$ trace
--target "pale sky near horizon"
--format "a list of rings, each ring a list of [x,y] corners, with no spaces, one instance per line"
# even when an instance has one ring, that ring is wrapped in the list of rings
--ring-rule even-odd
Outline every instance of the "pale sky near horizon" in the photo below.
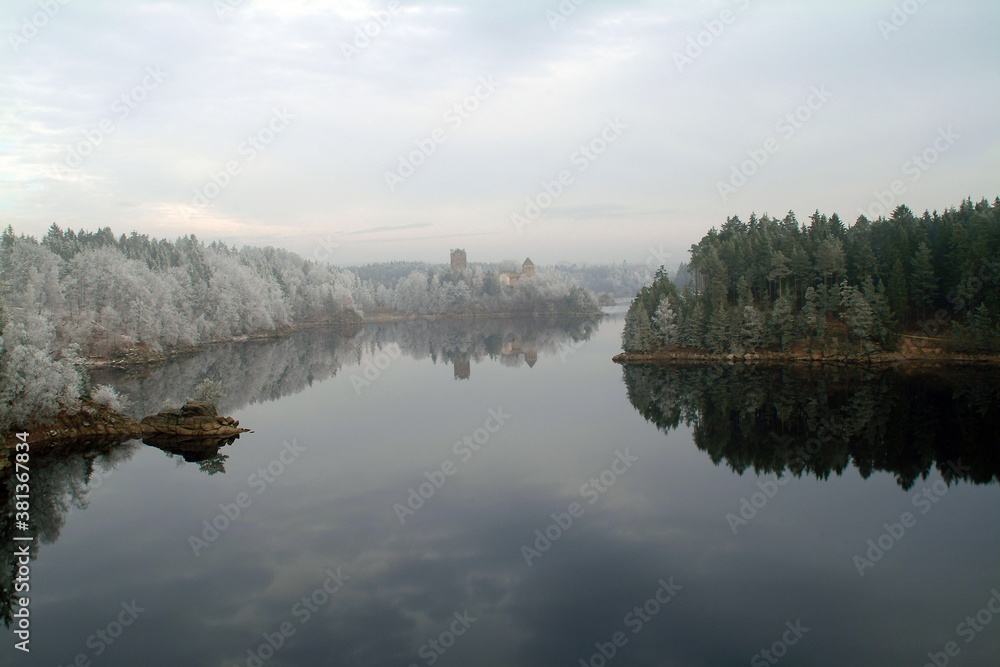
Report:
[[[53,221],[65,228],[131,230],[171,239],[188,233],[233,244],[274,245],[341,265],[398,259],[446,262],[449,248],[465,247],[471,262],[530,257],[536,262],[680,262],[705,232],[731,215],[836,213],[852,224],[861,211],[879,214],[878,192],[891,208],[902,202],[918,213],[1000,195],[1000,4],[994,0],[645,2],[638,0],[508,0],[504,2],[319,0],[3,0],[0,23],[0,224],[40,237]]]

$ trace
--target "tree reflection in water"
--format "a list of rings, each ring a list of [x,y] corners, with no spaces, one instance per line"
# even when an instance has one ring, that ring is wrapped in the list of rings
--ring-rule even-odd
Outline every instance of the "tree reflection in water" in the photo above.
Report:
[[[510,319],[414,321],[368,327],[351,339],[323,330],[305,330],[278,341],[252,341],[209,347],[195,355],[156,368],[136,369],[126,372],[104,370],[92,372],[92,384],[109,383],[129,398],[131,415],[138,418],[184,402],[204,379],[219,381],[223,395],[218,408],[224,414],[251,404],[274,400],[299,392],[338,373],[343,367],[356,366],[364,354],[395,343],[406,356],[450,364],[480,363],[488,359],[511,366],[533,366],[540,355],[556,355],[571,345],[591,338],[597,327],[595,319],[527,319]],[[13,535],[25,536],[25,532],[15,530],[15,484],[12,450],[0,450],[0,616],[9,628],[18,566],[15,545],[29,544],[29,557],[36,559],[40,543],[55,543],[71,509],[86,509],[88,491],[100,486],[116,467],[133,456],[141,443],[114,440],[61,443],[57,449],[38,448],[32,451],[30,509],[32,542],[14,542]],[[223,447],[232,441],[206,442],[148,441],[179,462],[194,462],[207,474],[225,473]]]
[[[905,491],[936,467],[947,483],[963,481],[984,485],[1000,480],[1000,452],[995,445],[1000,428],[1000,371],[992,368],[871,368],[834,366],[765,368],[729,364],[688,366],[625,366],[623,370],[628,398],[641,415],[667,433],[683,424],[692,427],[694,443],[718,465],[724,462],[735,472],[810,474],[823,480],[854,465],[865,478],[878,471],[891,472]]]

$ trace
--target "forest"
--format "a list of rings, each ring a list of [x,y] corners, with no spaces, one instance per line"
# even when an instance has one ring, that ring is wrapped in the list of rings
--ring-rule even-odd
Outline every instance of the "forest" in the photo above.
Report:
[[[627,314],[621,343],[625,352],[648,353],[663,349],[678,348],[735,354],[765,350],[788,351],[794,348],[822,349],[833,343],[858,354],[897,350],[901,334],[934,339],[934,345],[961,352],[994,353],[1000,348],[1000,296],[996,281],[1000,267],[1000,200],[964,201],[957,207],[916,217],[907,206],[898,206],[889,217],[871,221],[861,215],[850,228],[835,214],[829,217],[816,212],[803,224],[790,212],[782,219],[752,215],[747,222],[731,216],[720,229],[713,228],[691,249],[690,263],[681,266],[682,280],[671,280],[661,267],[651,284],[638,291]]]
[[[40,242],[24,235],[17,236],[9,225],[0,238],[0,399],[5,407],[0,413],[0,428],[58,411],[63,406],[72,406],[88,389],[81,366],[82,356],[104,356],[139,347],[155,350],[202,343],[291,326],[292,322],[329,318],[354,305],[351,293],[353,274],[304,260],[291,252],[272,248],[245,248],[238,251],[218,243],[206,245],[192,235],[170,242],[135,234],[116,238],[108,227],[95,232],[64,231],[54,223]]]
[[[540,269],[534,278],[520,280],[514,288],[502,286],[495,274],[475,265],[459,273],[431,265],[395,263],[379,275],[370,267],[363,280],[358,272],[303,259],[295,253],[271,247],[230,247],[215,241],[207,245],[191,234],[172,242],[138,234],[116,236],[109,227],[95,232],[64,230],[54,223],[40,241],[7,227],[0,237],[0,430],[57,412],[64,406],[71,406],[90,391],[82,365],[85,357],[109,357],[136,348],[157,351],[288,329],[302,323],[327,321],[346,310],[378,308],[410,315],[455,315],[504,313],[555,314],[600,312],[593,293],[561,274]]]

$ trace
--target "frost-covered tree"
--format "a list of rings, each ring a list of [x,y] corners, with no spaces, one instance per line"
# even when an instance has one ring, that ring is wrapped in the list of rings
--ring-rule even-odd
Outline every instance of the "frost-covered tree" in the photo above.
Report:
[[[0,336],[0,430],[5,430],[13,425],[28,427],[35,419],[52,415],[64,409],[72,409],[77,406],[81,393],[81,376],[77,368],[79,362],[74,345],[63,347],[57,342],[54,324],[33,312],[20,319],[8,319]]]
[[[679,334],[678,317],[676,312],[671,307],[668,299],[664,298],[660,302],[652,319],[652,323],[656,333],[658,335],[663,346],[668,347],[672,347],[678,344]]]
[[[129,401],[127,397],[108,384],[103,384],[95,387],[91,392],[90,399],[97,403],[103,404],[113,411],[123,413],[127,411],[129,407]]]

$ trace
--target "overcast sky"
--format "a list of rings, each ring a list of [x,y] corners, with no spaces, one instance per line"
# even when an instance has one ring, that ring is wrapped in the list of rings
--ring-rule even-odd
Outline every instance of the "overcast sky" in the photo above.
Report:
[[[636,0],[441,1],[202,0],[3,0],[0,21],[0,222],[40,237],[53,221],[65,228],[132,230],[172,239],[188,233],[233,244],[276,245],[339,264],[404,259],[446,262],[449,248],[466,247],[470,262],[530,257],[536,262],[683,261],[691,244],[730,215],[836,212],[851,224],[862,210],[878,214],[877,191],[890,206],[903,202],[919,213],[1000,194],[1000,4],[994,0],[644,2]]]

